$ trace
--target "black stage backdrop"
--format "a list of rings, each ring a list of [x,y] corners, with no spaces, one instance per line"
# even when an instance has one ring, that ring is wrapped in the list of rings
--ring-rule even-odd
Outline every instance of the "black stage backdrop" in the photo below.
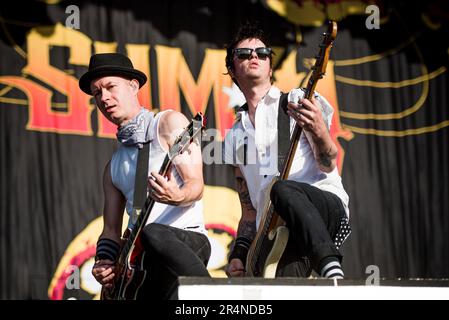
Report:
[[[270,33],[275,53],[275,84],[285,91],[302,85],[313,63],[327,17],[338,21],[339,30],[325,77],[317,88],[336,107],[331,134],[339,146],[339,168],[349,196],[353,234],[343,247],[345,273],[350,278],[366,278],[377,265],[382,278],[449,278],[449,205],[448,138],[449,114],[448,103],[449,9],[445,1],[430,1],[419,5],[408,1],[374,2],[380,9],[379,29],[368,29],[373,16],[364,13],[369,1],[187,1],[42,1],[12,1],[0,8],[0,238],[0,299],[98,299],[99,287],[89,274],[101,225],[103,197],[101,183],[103,169],[116,146],[113,128],[97,113],[92,100],[78,89],[77,80],[87,69],[90,55],[96,52],[121,52],[131,57],[136,66],[149,76],[149,82],[139,93],[142,104],[155,111],[170,108],[179,110],[189,117],[198,111],[205,112],[209,128],[215,128],[203,143],[205,154],[213,155],[215,161],[205,161],[205,216],[213,247],[213,256],[208,268],[213,276],[224,277],[223,269],[240,213],[231,172],[219,163],[219,144],[234,118],[232,107],[240,103],[238,92],[225,72],[223,47],[241,22],[257,19]]]

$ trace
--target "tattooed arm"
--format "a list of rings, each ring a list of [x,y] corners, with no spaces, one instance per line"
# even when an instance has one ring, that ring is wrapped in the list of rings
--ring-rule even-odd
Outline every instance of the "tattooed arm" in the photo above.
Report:
[[[256,235],[256,211],[252,204],[247,184],[239,168],[238,167],[234,168],[237,185],[237,189],[239,196],[242,210],[242,214],[237,231],[237,237],[231,253],[228,266],[226,268],[226,274],[230,277],[243,276],[245,273],[246,256],[249,248]]]
[[[313,151],[315,159],[316,160],[321,171],[329,173],[329,172],[333,171],[336,165],[337,155],[338,150],[337,147],[333,141],[323,119],[320,105],[313,97],[312,100],[304,99],[301,100],[301,105],[289,102],[288,107],[288,114],[295,119],[298,124],[303,128]]]

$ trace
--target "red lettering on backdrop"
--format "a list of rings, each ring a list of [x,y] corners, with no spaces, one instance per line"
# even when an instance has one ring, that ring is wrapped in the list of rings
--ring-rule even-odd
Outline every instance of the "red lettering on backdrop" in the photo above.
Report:
[[[93,108],[89,103],[90,97],[83,93],[79,88],[78,83],[78,79],[51,65],[50,60],[50,47],[55,46],[70,47],[70,52],[69,63],[81,65],[87,62],[89,57],[91,40],[83,34],[77,31],[66,28],[60,24],[57,24],[53,27],[39,27],[31,30],[27,37],[27,45],[29,49],[27,58],[28,62],[22,72],[31,75],[44,82],[62,94],[67,97],[67,106],[65,110],[58,111],[53,109],[49,100],[43,102],[32,99],[35,90],[31,89],[28,94],[31,94],[29,106],[30,114],[28,129],[32,130],[85,135],[92,135],[91,120],[91,112]],[[22,79],[15,82],[24,87],[30,87],[30,82],[29,80]],[[31,86],[33,88],[37,88],[37,86]]]
[[[74,112],[67,112],[53,111],[51,108],[51,100],[53,93],[46,88],[28,79],[14,76],[2,76],[0,80],[3,84],[15,87],[22,91],[27,95],[29,102],[29,118],[27,126],[28,130],[55,132],[64,133],[73,133],[85,135],[89,135],[93,134],[85,118],[86,118],[85,112],[80,112],[80,109],[75,109]],[[72,103],[78,103],[79,99],[72,97]]]
[[[192,114],[199,112],[206,113],[207,106],[212,93],[214,109],[215,122],[215,126],[223,138],[225,134],[225,130],[231,128],[234,121],[234,115],[233,110],[227,107],[230,98],[223,91],[223,86],[230,87],[232,84],[231,79],[225,74],[226,70],[224,62],[226,53],[224,50],[206,49],[204,59],[197,80],[195,80],[185,59],[180,48],[175,48],[157,45],[155,49],[157,56],[157,62],[159,86],[159,96],[161,109],[172,108],[179,111],[181,106],[180,97],[180,91],[181,91]]]

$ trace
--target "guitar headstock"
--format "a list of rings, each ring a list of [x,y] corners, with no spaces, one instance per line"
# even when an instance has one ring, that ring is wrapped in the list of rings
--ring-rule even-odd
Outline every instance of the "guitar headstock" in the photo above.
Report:
[[[204,115],[199,111],[189,124],[184,130],[176,139],[174,145],[170,149],[168,155],[170,160],[183,152],[188,148],[190,144],[196,137],[201,136],[202,131],[205,129],[206,121]]]
[[[320,49],[319,53],[316,57],[315,65],[312,68],[313,71],[310,77],[306,91],[309,99],[314,92],[317,81],[322,78],[325,74],[326,69],[330,54],[330,52],[333,42],[336,38],[337,32],[337,23],[334,21],[329,21],[327,31],[323,35],[323,39],[320,45],[319,44]]]
[[[328,26],[326,33],[323,34],[324,38],[324,43],[327,44],[331,45],[334,40],[336,39],[337,33],[337,23],[334,21],[329,21]]]

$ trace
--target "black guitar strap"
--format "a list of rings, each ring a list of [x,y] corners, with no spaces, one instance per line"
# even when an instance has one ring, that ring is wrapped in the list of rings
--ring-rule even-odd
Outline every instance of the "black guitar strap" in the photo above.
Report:
[[[143,144],[143,147],[138,150],[137,164],[136,171],[134,187],[133,205],[132,222],[135,223],[136,218],[140,215],[142,208],[147,197],[148,173],[148,166],[150,150],[150,142]]]
[[[290,118],[287,112],[288,97],[288,93],[281,93],[279,102],[278,119],[278,169],[280,173],[283,168],[284,164],[290,145]],[[247,111],[248,109],[247,103],[242,106],[235,111],[240,111],[242,110]],[[245,157],[244,165],[246,165],[246,149],[243,153]]]
[[[288,93],[281,93],[279,102],[278,119],[278,169],[281,174],[284,164],[290,145],[290,118],[287,112],[288,97]]]

